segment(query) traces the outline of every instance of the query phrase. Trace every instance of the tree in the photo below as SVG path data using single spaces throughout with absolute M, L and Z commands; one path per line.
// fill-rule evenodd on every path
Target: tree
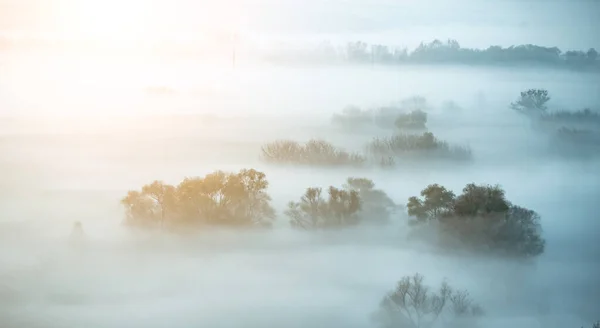
M 534 211 L 512 204 L 506 199 L 504 190 L 500 186 L 478 185 L 472 183 L 465 186 L 462 193 L 455 197 L 453 193 L 445 188 L 436 184 L 430 185 L 421 192 L 422 199 L 413 196 L 408 199 L 407 207 L 409 215 L 417 219 L 411 222 L 417 224 L 434 221 L 438 224 L 432 226 L 440 229 L 441 234 L 478 250 L 488 250 L 512 256 L 525 257 L 534 257 L 544 252 L 545 241 L 541 236 L 540 216 Z
M 400 327 L 405 328 L 413 328 L 432 327 L 445 312 L 452 316 L 450 324 L 460 321 L 461 325 L 469 321 L 464 319 L 473 319 L 482 315 L 484 311 L 472 301 L 467 291 L 457 291 L 452 289 L 447 282 L 443 282 L 437 291 L 433 291 L 425 285 L 423 276 L 418 273 L 412 276 L 405 276 L 398 282 L 394 290 L 385 295 L 380 304 L 379 310 L 374 317 L 386 328 Z
M 471 217 L 484 215 L 492 213 L 501 213 L 507 211 L 509 208 L 510 203 L 506 200 L 504 190 L 498 185 L 493 186 L 487 185 L 477 185 L 472 183 L 466 185 L 463 189 L 463 193 L 457 197 L 454 203 L 454 215 L 462 217 Z
M 431 184 L 421 191 L 420 195 L 425 198 L 422 200 L 414 196 L 409 198 L 407 206 L 408 214 L 417 218 L 418 220 L 423 221 L 433 220 L 438 218 L 442 215 L 446 215 L 452 211 L 455 196 L 453 192 L 448 190 L 444 187 L 437 184 Z
M 161 228 L 164 224 L 166 212 L 173 208 L 176 200 L 175 189 L 173 186 L 167 185 L 160 181 L 154 181 L 152 184 L 146 185 L 142 187 L 141 195 L 147 196 L 150 200 L 154 202 L 158 210 L 160 218 L 160 222 Z
M 547 108 L 546 104 L 550 99 L 550 97 L 547 90 L 543 89 L 529 89 L 529 90 L 521 92 L 519 99 L 515 102 L 511 103 L 511 108 L 520 112 L 528 114 L 544 114 Z
M 595 63 L 598 57 L 598 53 L 594 48 L 590 48 L 587 52 L 586 54 L 587 58 L 588 59 L 590 63 Z
M 290 218 L 290 223 L 292 227 L 305 230 L 334 229 L 356 225 L 360 220 L 358 214 L 361 209 L 361 200 L 357 191 L 340 189 L 330 186 L 328 189 L 328 198 L 326 201 L 322 196 L 322 188 L 308 188 L 300 200 L 300 202 L 290 202 L 284 214 Z
M 255 225 L 264 226 L 269 225 L 275 217 L 275 213 L 270 204 L 271 198 L 266 192 L 268 185 L 265 174 L 253 169 L 244 169 L 237 173 L 229 173 L 218 170 L 203 177 L 186 178 L 176 187 L 165 184 L 159 181 L 143 186 L 141 192 L 131 191 L 120 201 L 126 207 L 126 223 L 133 226 L 144 227 L 163 226 L 168 223 L 170 227 L 208 225 L 251 226 Z
M 384 223 L 388 221 L 390 216 L 397 207 L 397 205 L 383 190 L 375 189 L 375 185 L 373 181 L 365 178 L 359 178 L 349 177 L 343 187 L 345 190 L 357 192 L 362 204 L 360 214 L 361 217 L 368 218 L 368 221 L 375 222 Z

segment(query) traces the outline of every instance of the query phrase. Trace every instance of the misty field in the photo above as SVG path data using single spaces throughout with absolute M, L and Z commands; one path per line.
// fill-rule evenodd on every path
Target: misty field
M 524 90 L 535 88 L 549 90 L 548 112 L 599 109 L 599 75 L 565 71 L 502 68 L 349 66 L 296 68 L 243 66 L 210 70 L 197 63 L 177 62 L 171 65 L 133 61 L 118 67 L 83 65 L 62 71 L 66 84 L 47 84 L 57 72 L 33 61 L 14 61 L 0 75 L 0 105 L 8 109 L 0 120 L 1 179 L 0 184 L 0 316 L 3 327 L 179 327 L 202 326 L 237 327 L 374 327 L 383 324 L 375 319 L 383 299 L 401 279 L 420 273 L 432 293 L 445 281 L 454 288 L 454 301 L 468 289 L 470 313 L 477 313 L 474 302 L 484 310 L 474 323 L 482 327 L 581 327 L 597 319 L 599 299 L 598 207 L 600 175 L 597 147 L 581 146 L 597 140 L 562 128 L 599 132 L 598 127 L 575 114 L 534 117 L 510 108 Z M 539 230 L 546 247 L 532 246 L 529 252 L 511 246 L 503 255 L 482 252 L 483 244 L 493 250 L 508 230 L 479 229 L 482 239 L 468 243 L 438 244 L 442 239 L 469 236 L 467 220 L 494 212 L 496 221 L 512 217 L 505 212 L 514 205 L 536 212 L 518 218 L 540 219 L 525 228 Z M 485 202 L 499 199 L 485 196 L 483 209 L 448 215 L 465 220 L 457 236 L 446 233 L 450 226 L 431 205 L 440 191 L 420 194 L 428 185 L 438 184 L 455 194 L 439 210 L 454 209 L 472 195 L 500 193 L 495 189 L 478 189 L 478 193 L 462 193 L 472 183 L 481 186 L 499 185 L 507 198 L 499 210 Z M 350 105 L 366 110 L 395 106 L 411 114 L 402 102 L 417 95 L 427 100 L 426 116 L 397 116 L 387 127 L 375 125 L 346 129 L 331 120 Z M 173 214 L 160 213 L 148 202 L 152 181 L 162 181 L 159 190 L 177 190 Z M 286 146 L 294 161 L 264 160 L 265 146 L 281 140 L 291 141 Z M 374 148 L 380 157 L 394 156 L 394 165 L 383 167 L 370 157 L 371 165 L 339 165 L 370 155 Z M 100 79 L 77 83 L 83 75 L 102 76 L 106 68 L 121 70 L 124 77 L 102 84 Z M 442 151 L 406 160 L 405 151 L 436 148 Z M 75 221 L 82 224 L 83 239 L 73 243 L 72 228 Z M 461 160 L 441 158 L 455 150 Z M 412 196 L 419 197 L 420 207 L 411 207 Z M 439 325 L 452 317 L 447 313 L 436 321 Z M 151 75 L 145 67 L 158 67 Z M 35 78 L 23 78 L 35 70 Z

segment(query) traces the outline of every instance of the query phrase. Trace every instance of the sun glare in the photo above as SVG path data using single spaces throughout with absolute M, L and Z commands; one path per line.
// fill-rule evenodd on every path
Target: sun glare
M 159 39 L 172 39 L 185 38 L 190 35 L 197 38 L 206 33 L 210 33 L 219 30 L 234 30 L 239 22 L 238 11 L 235 1 L 231 0 L 225 3 L 202 0 L 194 1 L 188 0 L 66 0 L 61 8 L 57 22 L 62 37 L 72 39 L 108 42 L 151 41 Z
M 122 41 L 141 40 L 150 37 L 152 29 L 151 24 L 153 9 L 152 1 L 144 0 L 78 0 L 65 7 L 62 11 L 60 22 L 61 28 L 66 36 L 71 38 L 102 41 Z

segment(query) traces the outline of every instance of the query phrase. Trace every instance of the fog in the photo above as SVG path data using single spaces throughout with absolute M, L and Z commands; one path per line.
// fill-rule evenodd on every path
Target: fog
M 600 110 L 600 73 L 529 67 L 445 65 L 330 65 L 300 66 L 250 62 L 241 55 L 233 66 L 229 56 L 218 62 L 118 53 L 112 56 L 2 51 L 0 55 L 0 327 L 8 327 L 298 327 L 379 327 L 372 317 L 382 299 L 402 277 L 420 272 L 428 285 L 436 287 L 445 279 L 458 289 L 466 289 L 486 313 L 478 322 L 480 327 L 587 327 L 600 318 L 600 261 L 598 203 L 600 199 L 600 149 L 571 144 L 563 147 L 526 117 L 508 107 L 522 91 L 532 88 L 547 89 L 551 96 L 549 111 Z M 284 212 L 289 201 L 298 200 L 307 187 L 341 186 L 348 177 L 367 177 L 401 206 L 429 184 L 437 183 L 459 193 L 467 183 L 501 184 L 509 200 L 539 213 L 547 245 L 542 255 L 526 260 L 442 248 L 412 236 L 405 208 L 394 214 L 388 226 L 356 226 L 338 231 L 300 231 L 292 229 Z M 210 228 L 181 233 L 133 229 L 124 225 L 125 211 L 120 201 L 128 192 L 158 179 L 175 186 L 186 177 L 202 176 L 217 170 L 237 172 L 246 167 L 265 172 L 277 217 L 271 229 L 245 230 Z M 436 161 L 402 162 L 395 168 L 286 166 L 265 163 L 260 157 L 262 145 L 281 138 L 304 142 L 317 137 L 349 151 L 361 151 L 372 138 L 393 135 L 393 130 L 371 127 L 347 130 L 332 123 L 332 116 L 351 105 L 366 109 L 392 105 L 415 95 L 427 99 L 428 130 L 450 144 L 470 147 L 473 157 L 468 163 Z M 521 20 L 517 2 L 495 8 L 482 16 L 497 19 L 488 24 L 464 12 L 476 11 L 471 3 L 452 20 L 442 14 L 447 4 L 423 16 L 420 32 L 401 42 L 409 44 L 434 38 L 461 37 L 472 47 L 529 43 L 585 49 L 599 45 L 585 23 L 597 2 L 553 3 L 543 8 L 549 14 L 520 27 L 528 33 L 498 33 L 513 22 L 501 21 L 499 12 L 514 13 L 514 21 Z M 253 18 L 267 25 L 254 25 L 253 34 L 296 42 L 305 36 L 317 40 L 346 33 L 345 39 L 381 42 L 413 23 L 393 24 L 394 6 L 388 11 L 383 3 L 365 7 L 353 2 L 337 17 L 337 28 L 309 28 L 305 22 L 286 21 L 272 13 L 293 12 L 292 4 L 283 9 L 271 4 Z M 551 18 L 560 16 L 561 10 L 571 12 L 563 35 L 546 28 Z M 69 239 L 75 221 L 81 221 L 86 239 L 74 246 Z M 337 10 L 312 4 L 304 9 L 317 21 L 320 14 Z M 596 122 L 579 122 L 578 126 L 599 133 Z M 465 32 L 473 27 L 490 32 L 486 38 Z M 454 25 L 453 35 L 440 35 L 435 29 Z M 360 25 L 349 12 L 361 12 L 367 18 Z M 569 150 L 579 150 L 587 156 L 572 155 Z M 282 33 L 277 24 L 288 26 Z

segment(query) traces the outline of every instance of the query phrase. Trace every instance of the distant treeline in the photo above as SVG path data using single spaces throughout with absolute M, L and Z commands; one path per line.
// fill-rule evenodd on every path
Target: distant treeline
M 586 51 L 572 50 L 564 52 L 556 47 L 546 47 L 529 44 L 506 47 L 496 46 L 491 46 L 485 49 L 462 48 L 457 40 L 448 40 L 444 42 L 437 39 L 429 43 L 421 43 L 414 51 L 409 51 L 405 48 L 396 48 L 378 44 L 369 44 L 361 41 L 351 42 L 343 46 L 335 46 L 328 42 L 324 42 L 315 48 L 307 51 L 297 51 L 277 50 L 267 56 L 269 60 L 288 62 L 300 61 L 305 62 L 343 62 L 389 64 L 452 64 L 505 65 L 536 65 L 577 69 L 600 69 L 600 62 L 597 51 L 593 48 Z

